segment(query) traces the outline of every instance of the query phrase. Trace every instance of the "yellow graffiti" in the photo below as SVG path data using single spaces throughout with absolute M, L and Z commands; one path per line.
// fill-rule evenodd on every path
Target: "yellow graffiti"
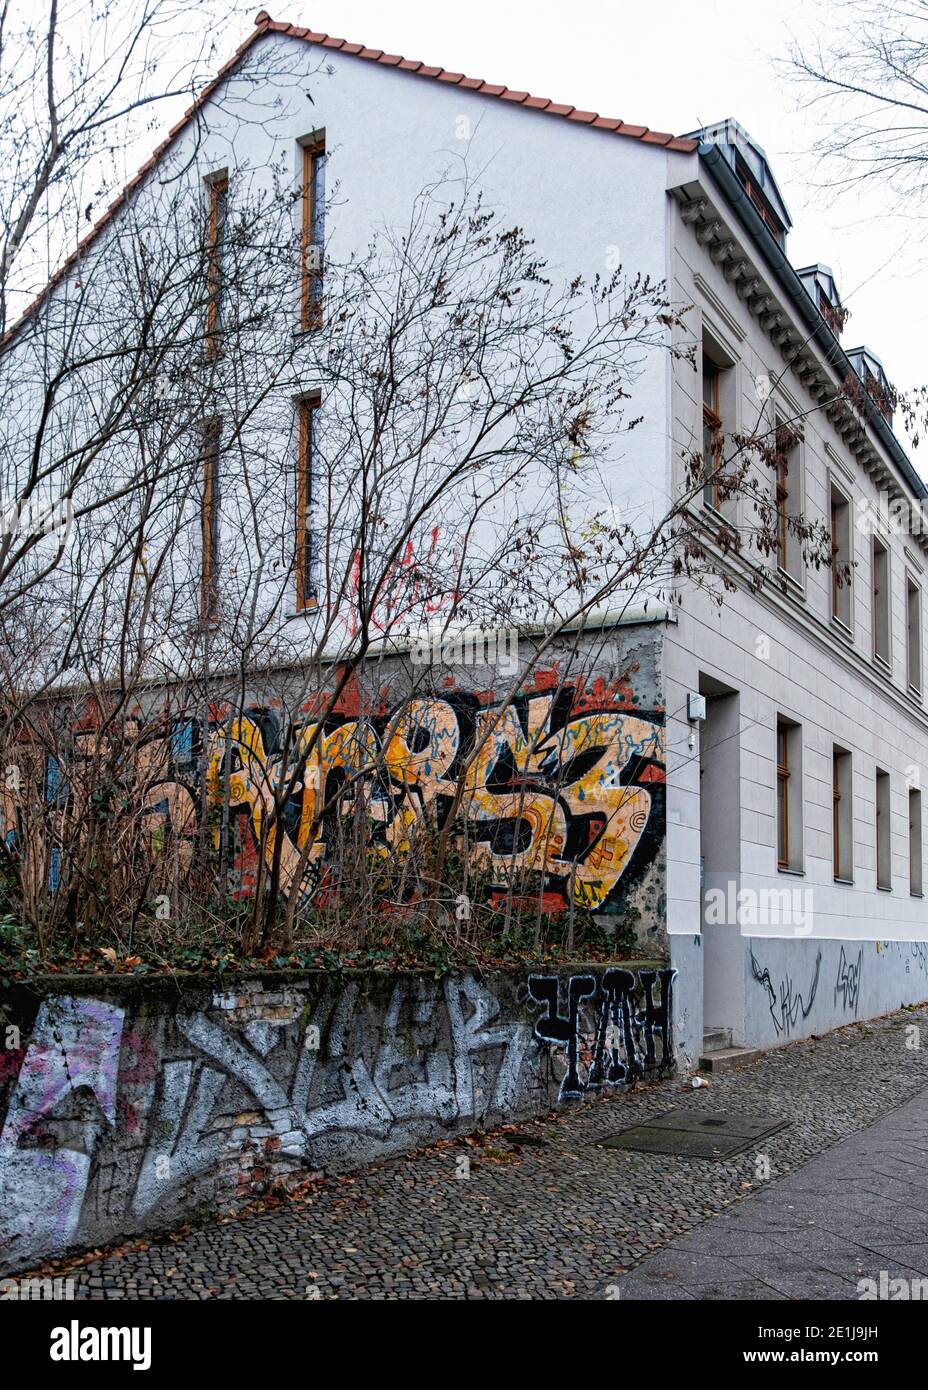
M 208 812 L 207 836 L 218 849 L 221 828 L 233 814 L 268 867 L 277 862 L 283 892 L 305 895 L 318 880 L 320 863 L 331 861 L 340 848 L 334 840 L 354 817 L 373 857 L 384 862 L 411 854 L 419 829 L 434 825 L 455 804 L 466 847 L 503 883 L 522 870 L 550 878 L 582 909 L 600 910 L 621 881 L 653 817 L 653 785 L 662 782 L 666 738 L 661 724 L 617 711 L 583 713 L 552 730 L 552 696 L 541 694 L 516 707 L 478 709 L 465 737 L 457 710 L 449 700 L 429 696 L 409 700 L 376 730 L 371 721 L 354 718 L 329 728 L 312 721 L 294 730 L 290 749 L 268 747 L 258 718 L 235 717 L 210 730 L 200 768 L 206 767 L 202 795 L 170 774 L 170 735 L 136 742 L 136 776 L 146 798 L 139 822 L 149 851 L 159 852 L 170 834 L 179 869 L 189 869 L 202 810 Z M 10 785 L 0 788 L 0 811 L 7 836 L 16 829 L 18 796 Z M 91 736 L 77 741 L 83 763 L 104 750 Z M 78 768 L 67 770 L 73 794 L 79 785 Z

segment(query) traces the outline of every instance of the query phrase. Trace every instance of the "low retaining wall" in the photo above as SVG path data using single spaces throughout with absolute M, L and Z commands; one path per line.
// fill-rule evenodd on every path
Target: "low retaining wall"
M 538 1112 L 673 1067 L 673 971 L 659 963 L 632 962 L 519 975 L 346 972 L 340 975 L 279 972 L 209 985 L 199 978 L 59 978 L 3 998 L 0 1160 L 0 1271 L 12 1271 L 71 1249 L 115 1242 L 131 1234 L 171 1227 L 199 1213 L 232 1209 L 276 1184 L 295 1185 L 312 1173 L 348 1169 L 438 1138 Z

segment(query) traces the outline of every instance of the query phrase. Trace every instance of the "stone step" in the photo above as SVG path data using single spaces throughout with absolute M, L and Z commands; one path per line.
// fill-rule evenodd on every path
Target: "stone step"
M 728 1047 L 707 1052 L 699 1059 L 699 1071 L 720 1072 L 740 1069 L 760 1059 L 765 1054 L 763 1049 Z
M 732 1047 L 732 1028 L 710 1027 L 704 1030 L 703 1045 L 704 1054 Z

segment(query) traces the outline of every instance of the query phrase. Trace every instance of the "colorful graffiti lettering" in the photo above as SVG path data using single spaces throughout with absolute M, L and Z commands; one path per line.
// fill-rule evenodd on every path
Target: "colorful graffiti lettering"
M 336 858 L 344 827 L 362 820 L 371 853 L 389 862 L 408 854 L 419 829 L 443 824 L 453 805 L 469 852 L 486 867 L 492 894 L 504 894 L 518 874 L 538 875 L 548 904 L 608 911 L 619 903 L 618 891 L 651 863 L 663 839 L 664 731 L 661 716 L 608 708 L 590 709 L 571 687 L 525 695 L 503 708 L 458 692 L 409 698 L 390 713 L 375 716 L 345 715 L 286 724 L 278 711 L 255 707 L 236 717 L 216 718 L 205 730 L 197 720 L 178 721 L 170 733 L 158 732 L 138 741 L 136 779 L 145 789 L 141 826 L 146 847 L 157 854 L 171 843 L 180 872 L 190 865 L 203 814 L 212 814 L 211 838 L 216 848 L 225 833 L 230 892 L 241 897 L 253 890 L 261 854 L 267 866 L 277 863 L 282 891 L 301 900 L 316 891 L 322 869 Z M 82 734 L 59 799 L 64 816 L 69 796 L 73 802 L 93 744 Z M 286 788 L 284 815 L 274 812 Z M 7 797 L 6 820 L 16 823 Z M 225 814 L 226 831 L 216 828 Z

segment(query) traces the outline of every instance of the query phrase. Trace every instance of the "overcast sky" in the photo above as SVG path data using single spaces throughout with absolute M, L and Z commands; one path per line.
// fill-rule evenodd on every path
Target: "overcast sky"
M 884 212 L 878 193 L 836 199 L 817 191 L 801 156 L 809 144 L 813 118 L 798 107 L 798 92 L 775 72 L 770 59 L 784 55 L 791 34 L 799 39 L 829 22 L 828 0 L 767 0 L 763 5 L 737 0 L 607 0 L 394 0 L 389 6 L 381 0 L 269 0 L 270 15 L 341 37 L 636 123 L 680 134 L 729 115 L 738 119 L 767 153 L 795 224 L 786 249 L 796 267 L 818 260 L 832 267 L 850 317 L 843 341 L 846 348 L 865 343 L 881 358 L 891 380 L 903 389 L 928 380 L 922 345 L 928 314 L 928 251 L 921 222 Z M 260 3 L 241 6 L 239 31 L 218 42 L 230 53 L 251 26 Z

